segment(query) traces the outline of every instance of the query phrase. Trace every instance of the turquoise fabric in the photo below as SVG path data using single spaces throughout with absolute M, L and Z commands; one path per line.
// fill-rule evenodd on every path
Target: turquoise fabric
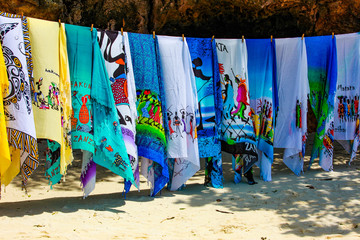
M 102 54 L 97 39 L 97 33 L 96 29 L 93 29 L 92 34 L 92 47 L 93 51 L 92 60 L 92 72 L 91 93 L 93 116 L 95 146 L 96 150 L 93 159 L 95 163 L 104 167 L 130 181 L 135 185 L 134 177 L 123 138 L 113 95 L 110 84 L 108 80 L 109 79 Z

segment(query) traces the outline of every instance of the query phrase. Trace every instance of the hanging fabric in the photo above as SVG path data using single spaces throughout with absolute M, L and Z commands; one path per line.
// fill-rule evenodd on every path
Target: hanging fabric
M 135 143 L 135 138 L 136 130 L 135 126 L 136 116 L 136 91 L 134 85 L 135 85 L 133 77 L 126 77 L 133 74 L 132 63 L 129 67 L 129 57 L 131 62 L 131 56 L 126 55 L 125 46 L 125 37 L 119 31 L 98 30 L 98 37 L 101 51 L 104 58 L 107 72 L 109 76 L 111 87 L 115 102 L 122 133 L 128 155 L 134 175 L 136 184 L 139 186 L 139 171 L 137 151 L 137 147 Z M 131 185 L 131 181 L 125 181 L 125 192 L 129 192 Z
M 134 181 L 134 177 L 122 134 L 114 99 L 104 61 L 97 38 L 97 30 L 93 28 L 92 35 L 92 72 L 91 93 L 93 117 L 94 135 L 94 141 L 96 150 L 93 156 L 93 161 L 97 164 L 102 166 L 129 181 L 136 186 Z
M 223 104 L 223 110 L 221 130 L 222 136 L 222 150 L 232 154 L 241 154 L 233 156 L 233 168 L 235 172 L 235 176 L 234 180 L 236 183 L 240 182 L 242 173 L 247 173 L 258 159 L 256 147 L 255 134 L 251 116 L 249 96 L 248 70 L 246 41 L 239 39 L 216 39 L 216 43 L 221 81 Z
M 8 139 L 11 153 L 11 165 L 1 177 L 1 184 L 8 185 L 15 176 L 21 171 L 22 181 L 24 187 L 28 179 L 39 164 L 38 159 L 38 148 L 35 129 L 31 99 L 31 95 L 33 88 L 32 61 L 30 41 L 28 27 L 27 18 L 16 15 L 0 12 L 0 24 L 2 31 L 0 36 L 3 53 L 9 81 L 9 90 L 3 100 Z
M 197 124 L 198 122 L 197 133 L 200 158 L 206 158 L 205 184 L 212 184 L 212 186 L 218 188 L 222 187 L 222 172 L 221 149 L 220 135 L 222 107 L 220 80 L 220 76 L 218 71 L 218 67 L 215 40 L 213 41 L 209 38 L 186 38 L 191 56 L 193 71 L 195 76 L 198 99 L 198 105 L 199 113 L 197 116 Z
M 59 38 L 60 28 L 58 22 L 47 21 L 33 18 L 29 18 L 29 29 L 32 48 L 32 52 L 34 67 L 33 71 L 34 75 L 35 90 L 34 94 L 33 103 L 34 118 L 37 138 L 49 139 L 48 152 L 56 151 L 56 153 L 48 153 L 57 158 L 48 161 L 46 175 L 49 179 L 49 184 L 54 185 L 61 179 L 60 166 L 60 146 L 55 143 L 64 144 L 62 134 L 60 92 L 59 87 L 60 81 L 59 62 L 60 58 L 59 53 Z
M 307 98 L 309 91 L 307 64 L 307 59 L 305 41 L 300 38 L 275 39 L 276 53 L 277 77 L 277 81 L 279 101 L 279 109 L 277 113 L 274 141 L 274 147 L 281 148 L 285 148 L 283 159 L 284 163 L 298 176 L 303 170 L 303 165 L 305 150 L 305 146 L 307 134 Z
M 307 54 L 309 86 L 310 88 L 310 94 L 309 98 L 312 109 L 318 122 L 316 130 L 310 163 L 310 166 L 315 159 L 319 157 L 319 165 L 326 171 L 331 171 L 333 168 L 333 152 L 334 130 L 334 106 L 337 75 L 337 64 L 336 43 L 336 39 L 331 36 L 319 36 L 315 37 L 305 37 Z
M 270 39 L 251 39 L 246 40 L 248 55 L 248 63 L 250 100 L 251 114 L 253 121 L 259 158 L 258 164 L 260 168 L 260 177 L 265 181 L 271 181 L 271 167 L 273 160 L 274 151 L 273 149 L 275 117 L 277 98 L 276 71 L 276 59 L 274 42 L 271 42 Z
M 169 179 L 166 152 L 166 139 L 164 127 L 163 111 L 165 103 L 163 97 L 162 83 L 159 80 L 159 67 L 157 64 L 157 58 L 155 45 L 155 41 L 152 35 L 128 33 L 132 61 L 134 72 L 137 95 L 137 107 L 138 117 L 136 127 L 136 143 L 138 147 L 138 154 L 141 161 L 141 172 L 151 184 L 151 196 L 154 196 L 165 186 Z
M 337 57 L 338 70 L 335 103 L 335 110 L 334 108 L 335 116 L 334 121 L 335 139 L 351 154 L 350 163 L 356 155 L 356 154 L 359 143 L 359 112 L 360 80 L 360 33 L 352 33 L 350 34 L 346 34 L 336 35 Z
M 168 150 L 168 157 L 174 159 L 173 166 L 173 173 L 171 177 L 171 183 L 168 188 L 173 191 L 178 189 L 191 177 L 200 169 L 200 164 L 196 126 L 196 115 L 198 111 L 197 105 L 198 105 L 195 77 L 193 72 L 190 54 L 186 40 L 180 37 L 158 36 L 159 52 L 162 78 L 164 83 L 165 95 L 167 106 L 167 112 L 169 132 L 167 136 Z
M 92 187 L 85 188 L 87 182 L 82 181 L 85 179 L 94 179 L 89 181 L 95 184 L 96 166 L 92 159 L 92 155 L 95 150 L 94 146 L 92 100 L 90 97 L 91 92 L 92 66 L 92 37 L 90 29 L 91 28 L 65 24 L 66 36 L 71 85 L 72 108 L 71 119 L 71 133 L 72 149 L 81 149 L 86 157 L 83 156 L 83 161 L 81 173 L 81 182 L 84 193 L 84 197 L 87 197 L 94 188 Z M 87 178 L 88 169 L 92 169 L 91 175 Z M 85 160 L 87 164 L 83 164 Z M 85 153 L 86 150 L 90 153 Z
M 4 60 L 2 48 L 0 46 L 0 200 L 1 198 L 1 181 L 2 177 L 6 172 L 9 167 L 10 167 L 11 163 L 10 153 L 8 139 L 6 131 L 6 124 L 4 110 L 3 98 L 8 94 L 9 82 L 6 65 Z

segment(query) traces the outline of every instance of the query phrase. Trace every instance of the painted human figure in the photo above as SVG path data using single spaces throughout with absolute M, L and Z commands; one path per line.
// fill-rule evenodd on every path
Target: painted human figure
M 182 124 L 179 116 L 178 115 L 176 111 L 175 112 L 174 121 L 173 125 L 175 126 L 176 138 L 179 134 L 182 138 L 181 132 L 181 128 L 180 130 L 181 124 Z
M 301 128 L 302 126 L 301 111 L 301 104 L 299 100 L 297 100 L 296 107 L 296 127 Z
M 234 100 L 234 92 L 232 84 L 232 82 L 230 79 L 228 74 L 225 74 L 224 81 L 225 79 L 225 88 L 224 106 L 224 116 L 227 120 L 228 119 L 231 117 L 231 112 L 234 107 L 235 107 Z
M 238 74 L 235 78 L 236 83 L 237 81 L 238 87 L 238 88 L 236 100 L 238 103 L 237 109 L 234 111 L 230 113 L 235 116 L 237 116 L 236 115 L 243 120 L 246 121 L 249 119 L 245 117 L 245 113 L 244 113 L 246 109 L 249 104 L 247 101 L 247 96 L 248 92 L 246 84 L 246 80 L 241 78 L 239 80 Z
M 170 115 L 168 115 L 168 125 L 170 133 L 170 139 L 172 139 L 172 134 L 175 132 L 171 126 L 171 122 L 172 123 Z

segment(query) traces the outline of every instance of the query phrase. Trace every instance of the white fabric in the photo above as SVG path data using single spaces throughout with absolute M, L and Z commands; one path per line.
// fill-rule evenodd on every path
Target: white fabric
M 285 148 L 283 160 L 286 165 L 296 174 L 299 175 L 303 170 L 303 154 L 302 156 L 303 145 L 306 139 L 307 125 L 307 96 L 309 93 L 309 89 L 307 65 L 307 58 L 305 45 L 305 41 L 300 38 L 288 38 L 284 39 L 275 39 L 276 51 L 277 75 L 277 79 L 279 102 L 279 109 L 277 115 L 274 140 L 274 147 L 281 148 Z M 296 112 L 297 100 L 301 105 L 301 128 L 296 126 Z
M 168 157 L 175 158 L 174 171 L 170 190 L 176 190 L 181 186 L 200 169 L 200 164 L 198 148 L 198 142 L 196 136 L 196 122 L 197 104 L 195 77 L 192 68 L 192 64 L 187 42 L 178 37 L 158 36 L 160 60 L 165 92 L 165 96 L 167 107 L 167 112 L 170 125 L 174 131 L 167 136 L 168 142 Z

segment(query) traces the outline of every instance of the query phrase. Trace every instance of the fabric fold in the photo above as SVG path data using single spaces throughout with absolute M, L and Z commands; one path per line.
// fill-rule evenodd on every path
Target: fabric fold
M 134 73 L 137 96 L 137 109 L 138 115 L 136 127 L 136 143 L 138 147 L 138 155 L 141 160 L 141 172 L 151 184 L 151 196 L 154 196 L 165 186 L 169 179 L 169 175 L 167 163 L 166 148 L 166 139 L 164 126 L 163 111 L 166 99 L 162 99 L 163 95 L 162 83 L 159 78 L 159 67 L 157 63 L 157 57 L 155 41 L 152 35 L 131 33 L 128 33 L 132 62 Z
M 137 147 L 135 143 L 135 139 L 136 131 L 135 127 L 136 115 L 136 91 L 133 86 L 135 83 L 129 74 L 133 74 L 132 69 L 132 65 L 129 66 L 129 57 L 131 62 L 131 56 L 126 55 L 125 46 L 125 35 L 123 36 L 119 31 L 98 30 L 98 38 L 101 51 L 105 61 L 105 66 L 108 74 L 112 92 L 114 96 L 115 103 L 123 137 L 128 155 L 134 175 L 136 184 L 139 186 L 139 171 L 137 151 Z M 132 183 L 125 181 L 125 192 L 129 191 Z
M 335 114 L 334 121 L 334 138 L 351 154 L 349 164 L 356 155 L 356 154 L 360 139 L 359 119 L 360 76 L 360 33 L 352 33 L 350 34 L 344 34 L 336 35 L 337 58 L 338 70 L 334 110 Z
M 279 109 L 277 113 L 274 141 L 274 147 L 281 148 L 285 148 L 283 159 L 284 163 L 297 175 L 303 172 L 303 165 L 305 150 L 305 145 L 307 134 L 307 97 L 309 93 L 309 89 L 307 65 L 307 59 L 305 41 L 300 38 L 275 39 L 276 53 L 277 81 L 279 101 Z
M 0 36 L 4 59 L 9 80 L 9 90 L 3 99 L 5 117 L 7 129 L 7 134 L 10 147 L 11 159 L 11 165 L 1 177 L 1 184 L 8 185 L 17 174 L 21 172 L 23 186 L 25 186 L 29 178 L 38 165 L 38 148 L 35 129 L 33 111 L 31 101 L 31 92 L 33 84 L 32 61 L 31 48 L 28 27 L 27 18 L 17 15 L 0 12 L 0 26 L 3 30 Z
M 223 104 L 223 110 L 221 130 L 222 150 L 235 155 L 233 158 L 233 168 L 235 172 L 235 182 L 238 183 L 242 173 L 246 173 L 258 159 L 255 135 L 253 124 L 251 117 L 249 94 L 248 69 L 248 60 L 246 42 L 240 39 L 216 39 L 216 43 L 221 81 Z
M 316 130 L 309 168 L 314 160 L 319 157 L 319 165 L 326 171 L 331 171 L 333 168 L 333 157 L 334 125 L 334 108 L 337 74 L 337 64 L 336 39 L 331 36 L 319 36 L 315 37 L 305 37 L 307 53 L 309 86 L 310 88 L 310 94 L 309 98 L 312 109 L 318 122 Z
M 191 56 L 193 71 L 195 76 L 198 99 L 198 105 L 199 113 L 197 116 L 197 131 L 199 154 L 199 158 L 206 158 L 205 164 L 207 169 L 205 179 L 205 184 L 212 184 L 213 187 L 222 187 L 222 176 L 221 147 L 220 137 L 222 100 L 221 97 L 220 76 L 218 70 L 218 66 L 215 41 L 211 41 L 211 38 L 186 38 Z M 221 161 L 219 163 L 214 161 Z
M 200 169 L 200 164 L 198 148 L 198 143 L 196 133 L 196 114 L 198 110 L 197 92 L 195 84 L 195 77 L 192 68 L 191 59 L 186 40 L 180 37 L 158 36 L 159 53 L 161 65 L 160 66 L 165 92 L 165 97 L 167 105 L 167 112 L 169 132 L 167 139 L 168 146 L 167 151 L 168 157 L 174 159 L 173 164 L 173 171 L 169 188 L 172 191 L 179 189 L 182 185 Z
M 276 58 L 273 43 L 268 39 L 247 39 L 246 41 L 248 53 L 248 61 L 249 83 L 251 115 L 252 116 L 256 139 L 257 148 L 259 156 L 260 177 L 265 181 L 271 181 L 271 167 L 273 160 L 274 150 L 273 150 L 275 114 L 276 105 L 277 91 L 273 89 L 276 84 L 276 73 L 273 71 L 276 70 Z

